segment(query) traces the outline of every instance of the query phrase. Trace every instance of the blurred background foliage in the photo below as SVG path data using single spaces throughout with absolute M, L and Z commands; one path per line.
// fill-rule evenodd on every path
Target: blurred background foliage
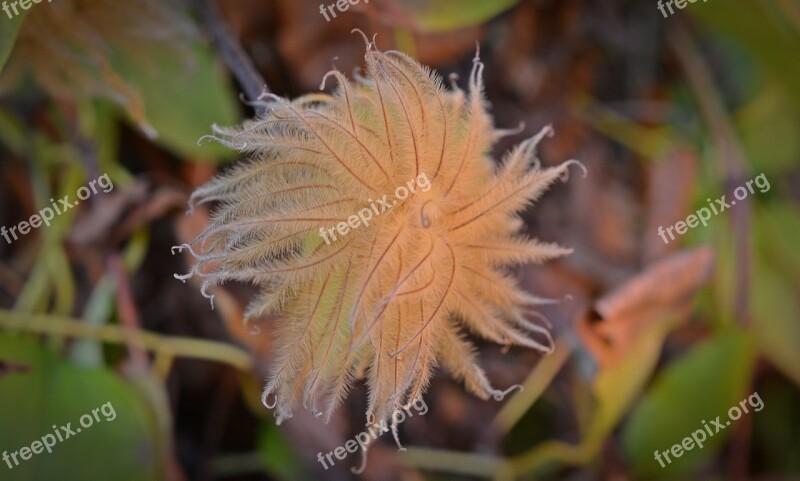
M 499 126 L 525 121 L 527 135 L 552 122 L 558 132 L 542 153 L 544 163 L 579 157 L 591 175 L 556 189 L 526 214 L 530 234 L 575 247 L 576 254 L 553 265 L 520 267 L 519 274 L 533 293 L 567 300 L 544 310 L 559 341 L 551 357 L 481 343 L 481 361 L 498 387 L 523 382 L 525 389 L 502 404 L 474 399 L 447 378 L 437 376 L 426 398 L 431 412 L 402 424 L 400 435 L 409 451 L 397 455 L 391 442 L 375 445 L 362 480 L 659 479 L 800 480 L 800 214 L 800 4 L 793 0 L 695 2 L 665 19 L 651 0 L 375 0 L 359 3 L 327 23 L 308 0 L 228 0 L 218 3 L 141 0 L 61 0 L 37 4 L 12 19 L 0 16 L 0 225 L 12 226 L 106 172 L 115 185 L 12 244 L 0 239 L 0 450 L 15 451 L 105 402 L 113 402 L 118 418 L 98 425 L 9 471 L 0 463 L 0 480 L 354 480 L 355 455 L 325 472 L 315 460 L 362 430 L 365 390 L 357 389 L 329 426 L 300 414 L 278 429 L 257 398 L 271 353 L 270 318 L 254 330 L 242 325 L 242 307 L 252 292 L 246 285 L 219 288 L 214 312 L 194 286 L 180 284 L 171 274 L 185 271 L 184 258 L 170 256 L 170 247 L 190 240 L 209 220 L 206 209 L 184 216 L 187 194 L 237 158 L 223 146 L 196 142 L 216 124 L 232 126 L 253 113 L 238 94 L 249 89 L 234 48 L 240 46 L 274 92 L 291 97 L 316 89 L 332 61 L 345 72 L 359 66 L 364 46 L 352 28 L 378 34 L 378 47 L 402 49 L 443 74 L 468 72 L 477 41 L 487 65 L 487 95 Z M 756 391 L 765 405 L 662 470 L 652 452 L 666 449 Z M 671 225 L 763 172 L 771 186 L 665 246 L 656 227 Z M 499 155 L 522 136 L 496 146 Z

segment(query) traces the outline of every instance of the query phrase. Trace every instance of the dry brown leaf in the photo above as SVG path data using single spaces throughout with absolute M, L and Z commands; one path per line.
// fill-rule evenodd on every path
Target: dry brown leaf
M 683 315 L 688 307 L 690 298 L 711 279 L 714 263 L 714 253 L 708 246 L 682 251 L 648 267 L 645 271 L 626 282 L 612 292 L 597 300 L 592 308 L 578 321 L 577 330 L 584 344 L 595 357 L 601 366 L 612 364 L 622 356 L 648 326 L 671 314 Z

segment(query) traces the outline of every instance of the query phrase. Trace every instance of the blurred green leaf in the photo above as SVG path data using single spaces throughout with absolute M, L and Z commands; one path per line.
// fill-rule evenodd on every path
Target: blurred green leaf
M 659 358 L 665 337 L 674 328 L 675 316 L 664 316 L 661 322 L 656 324 L 643 333 L 632 348 L 620 363 L 604 371 L 598 376 L 595 389 L 599 407 L 595 419 L 586 437 L 597 439 L 598 445 L 627 411 L 655 369 Z
M 53 426 L 65 426 L 70 422 L 75 434 L 54 445 L 52 453 L 42 452 L 24 461 L 18 455 L 19 465 L 10 470 L 4 461 L 0 463 L 3 481 L 59 480 L 66 481 L 105 480 L 134 481 L 160 480 L 163 460 L 154 437 L 153 416 L 136 389 L 107 369 L 81 369 L 58 357 L 31 337 L 0 334 L 0 361 L 13 364 L 14 368 L 0 377 L 0 451 L 15 452 L 54 432 Z M 88 414 L 93 419 L 90 427 L 82 426 L 79 419 Z M 105 411 L 98 411 L 95 418 L 91 412 L 105 405 Z M 90 423 L 84 418 L 85 426 Z
M 753 326 L 764 356 L 780 370 L 800 386 L 800 308 L 797 301 L 797 286 L 791 284 L 760 258 L 756 258 L 754 264 L 751 302 L 752 300 Z
M 519 0 L 494 0 L 490 1 L 480 0 L 405 0 L 402 6 L 413 18 L 417 27 L 422 31 L 431 32 L 438 32 L 449 31 L 481 24 L 515 5 Z
M 753 326 L 765 357 L 786 375 L 800 386 L 800 306 L 797 301 L 797 286 L 800 281 L 800 252 L 798 252 L 796 239 L 800 236 L 800 211 L 792 204 L 776 202 L 771 202 L 768 206 L 759 208 L 754 215 L 754 229 L 756 253 L 753 257 L 753 269 L 752 278 L 756 280 L 751 285 L 751 310 L 753 317 Z
M 702 449 L 694 448 L 685 452 L 680 458 L 669 457 L 673 461 L 663 468 L 654 457 L 655 450 L 664 451 L 699 429 L 703 429 L 702 421 L 714 420 L 718 415 L 723 423 L 727 420 L 727 410 L 745 397 L 755 361 L 755 344 L 747 333 L 735 328 L 694 347 L 685 355 L 664 369 L 642 401 L 634 411 L 629 421 L 624 428 L 622 437 L 624 450 L 631 462 L 632 469 L 640 476 L 636 478 L 675 477 L 686 480 L 684 473 L 702 459 L 714 455 L 716 450 L 727 437 L 727 430 L 708 438 Z
M 708 228 L 717 261 L 713 281 L 711 285 L 713 302 L 705 313 L 704 317 L 708 323 L 720 326 L 730 325 L 735 322 L 736 316 L 735 307 L 736 289 L 736 280 L 743 267 L 737 262 L 736 239 L 731 234 L 732 229 L 729 218 L 724 215 L 717 215 L 710 220 Z M 700 191 L 710 193 L 709 198 L 716 199 L 719 194 L 710 187 L 706 188 L 700 187 Z M 704 229 L 694 229 L 693 235 L 705 235 Z M 698 200 L 697 206 L 701 206 L 702 201 Z
M 0 142 L 13 153 L 19 156 L 24 155 L 29 139 L 22 122 L 10 111 L 0 108 Z
M 158 133 L 157 142 L 183 156 L 201 160 L 229 158 L 237 154 L 232 150 L 212 142 L 197 145 L 198 140 L 211 132 L 211 124 L 232 125 L 239 122 L 237 97 L 221 65 L 207 46 L 198 44 L 188 52 L 168 50 L 153 51 L 145 64 L 135 57 L 119 54 L 113 61 L 116 69 L 126 82 L 139 91 L 143 100 L 146 118 Z
M 765 208 L 757 210 L 755 217 L 756 227 L 754 231 L 757 235 L 759 251 L 764 253 L 764 259 L 794 281 L 795 285 L 800 285 L 800 252 L 797 248 L 797 241 L 800 237 L 800 209 L 792 204 L 775 202 Z
M 0 30 L 0 71 L 1 73 L 13 49 L 16 39 L 25 17 L 28 11 L 24 10 L 18 15 L 12 19 L 0 18 L 3 26 Z M 5 13 L 0 13 L 0 15 L 5 15 Z
M 585 464 L 595 457 L 605 441 L 621 418 L 625 415 L 656 367 L 665 337 L 676 325 L 678 318 L 674 315 L 664 315 L 641 333 L 622 359 L 600 372 L 594 383 L 594 393 L 596 401 L 596 409 L 584 433 L 579 444 L 570 444 L 558 441 L 549 441 L 541 443 L 512 461 L 512 468 L 517 475 L 538 471 L 554 463 L 577 465 Z
M 761 65 L 767 69 L 775 80 L 779 81 L 793 99 L 796 106 L 800 106 L 800 63 L 796 60 L 800 50 L 800 34 L 779 21 L 782 17 L 774 0 L 766 0 L 758 2 L 738 2 L 735 9 L 725 2 L 710 2 L 696 5 L 686 10 L 691 15 L 728 35 L 730 39 L 744 47 Z
M 279 480 L 286 481 L 291 481 L 301 479 L 307 479 L 308 474 L 302 468 L 302 464 L 288 447 L 280 432 L 274 424 L 275 423 L 262 423 L 262 428 L 258 440 L 258 451 L 265 471 Z
M 787 170 L 795 168 L 800 152 L 800 138 L 797 134 L 800 130 L 800 108 L 796 109 L 791 108 L 790 100 L 784 92 L 773 86 L 768 85 L 762 94 L 736 113 L 737 126 L 748 158 L 753 162 L 754 173 L 778 174 Z
M 580 95 L 573 103 L 573 112 L 597 131 L 647 159 L 656 159 L 664 156 L 676 149 L 680 133 L 668 126 L 645 126 L 607 107 L 588 95 Z

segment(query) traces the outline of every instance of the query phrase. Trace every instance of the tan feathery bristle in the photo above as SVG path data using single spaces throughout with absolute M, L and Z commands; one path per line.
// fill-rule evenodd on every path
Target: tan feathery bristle
M 211 225 L 188 247 L 198 262 L 184 278 L 203 276 L 203 291 L 228 280 L 254 283 L 262 292 L 248 307 L 248 317 L 277 316 L 277 352 L 264 393 L 265 404 L 275 408 L 278 422 L 290 416 L 298 403 L 327 420 L 356 380 L 365 377 L 369 390 L 367 421 L 386 420 L 396 408 L 409 405 L 423 394 L 438 361 L 478 397 L 501 399 L 505 393 L 492 387 L 478 364 L 464 331 L 502 344 L 525 346 L 546 353 L 553 348 L 548 330 L 527 320 L 529 308 L 541 300 L 521 290 L 505 269 L 514 264 L 545 261 L 570 253 L 570 249 L 521 237 L 519 213 L 554 182 L 566 175 L 572 160 L 552 168 L 541 168 L 535 154 L 537 143 L 553 131 L 548 127 L 511 150 L 498 167 L 488 154 L 492 144 L 506 132 L 495 129 L 483 96 L 482 64 L 476 54 L 467 90 L 443 88 L 441 78 L 403 53 L 378 51 L 373 42 L 367 41 L 366 75 L 351 81 L 335 69 L 325 76 L 337 79 L 338 87 L 332 95 L 312 94 L 291 101 L 266 93 L 259 100 L 268 113 L 235 129 L 216 128 L 213 138 L 250 155 L 251 159 L 194 192 L 192 206 L 214 201 L 218 203 Z M 321 233 L 366 209 L 374 209 L 376 200 L 411 181 L 415 180 L 416 192 L 341 236 L 334 229 L 325 240 Z

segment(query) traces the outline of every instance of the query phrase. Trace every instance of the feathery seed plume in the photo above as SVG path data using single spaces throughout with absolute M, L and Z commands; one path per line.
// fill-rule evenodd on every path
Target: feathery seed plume
M 539 197 L 555 181 L 566 176 L 572 160 L 552 168 L 542 168 L 534 152 L 539 141 L 554 132 L 549 127 L 512 149 L 498 167 L 487 153 L 495 141 L 507 132 L 495 129 L 483 96 L 483 65 L 476 54 L 466 93 L 455 85 L 446 90 L 439 76 L 398 51 L 381 52 L 366 38 L 366 76 L 350 80 L 335 69 L 322 80 L 336 79 L 338 86 L 332 95 L 312 94 L 290 101 L 271 94 L 261 95 L 266 114 L 237 128 L 215 128 L 214 139 L 248 154 L 251 159 L 195 191 L 190 202 L 194 206 L 213 201 L 219 203 L 211 224 L 188 248 L 197 261 L 189 274 L 177 278 L 202 277 L 204 296 L 210 287 L 232 279 L 260 286 L 260 295 L 248 305 L 247 319 L 278 314 L 278 349 L 264 393 L 264 404 L 274 408 L 278 422 L 290 416 L 298 403 L 327 420 L 356 380 L 365 379 L 369 389 L 368 424 L 386 420 L 397 407 L 407 406 L 422 395 L 438 362 L 481 399 L 501 399 L 507 393 L 493 388 L 475 359 L 474 347 L 465 339 L 465 331 L 500 344 L 525 346 L 546 353 L 553 348 L 548 330 L 530 321 L 530 306 L 546 302 L 523 291 L 504 269 L 513 264 L 545 261 L 570 253 L 570 249 L 521 237 L 519 212 Z M 418 188 L 404 200 L 359 225 L 333 242 L 320 235 L 327 227 L 350 222 L 354 216 L 411 179 L 428 179 L 428 190 Z

